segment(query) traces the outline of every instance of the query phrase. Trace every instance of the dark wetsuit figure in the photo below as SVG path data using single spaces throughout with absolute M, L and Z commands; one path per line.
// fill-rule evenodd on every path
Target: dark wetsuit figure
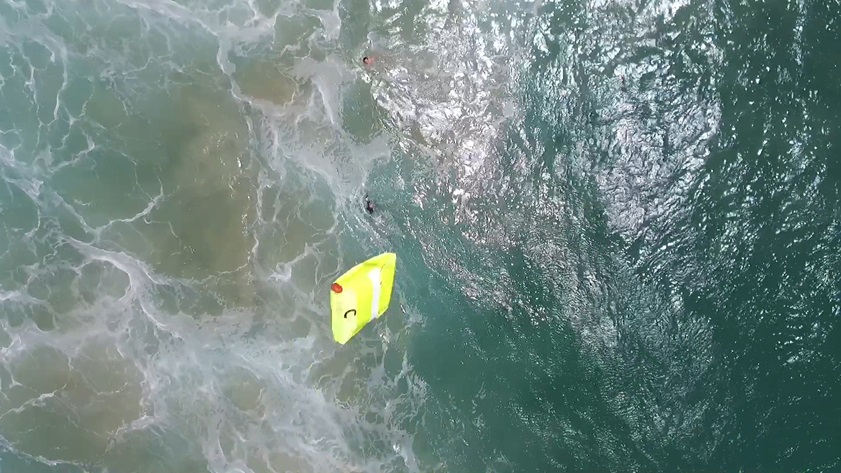
M 375 206 L 374 202 L 370 200 L 368 196 L 366 194 L 365 199 L 365 209 L 369 214 L 373 214 L 374 210 L 375 210 Z

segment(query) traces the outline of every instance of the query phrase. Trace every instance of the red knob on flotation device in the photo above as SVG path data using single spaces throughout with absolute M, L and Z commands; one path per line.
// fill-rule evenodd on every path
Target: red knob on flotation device
M 333 283 L 331 286 L 332 291 L 336 293 L 341 293 L 343 290 L 342 286 L 337 283 Z

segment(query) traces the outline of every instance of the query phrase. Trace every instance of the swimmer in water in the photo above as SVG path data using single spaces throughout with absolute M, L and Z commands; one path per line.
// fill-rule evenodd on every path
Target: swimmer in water
M 372 57 L 366 56 L 362 58 L 362 61 L 365 66 L 371 66 L 374 64 L 374 60 Z
M 375 210 L 375 206 L 374 202 L 370 200 L 367 194 L 365 196 L 365 209 L 369 214 L 373 214 L 374 210 Z

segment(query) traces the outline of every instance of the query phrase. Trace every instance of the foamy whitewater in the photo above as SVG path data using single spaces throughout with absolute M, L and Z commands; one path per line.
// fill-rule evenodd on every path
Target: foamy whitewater
M 376 473 L 782 471 L 835 471 L 841 463 L 841 354 L 841 257 L 841 181 L 838 61 L 841 3 L 816 0 L 693 2 L 454 0 L 0 0 L 0 473 Z M 329 321 L 329 284 L 346 269 L 385 250 L 399 255 L 390 311 L 342 347 L 333 341 Z M 366 192 L 378 203 L 373 216 L 362 209 Z
M 401 279 L 388 317 L 342 350 L 331 340 L 327 287 L 334 276 L 373 252 L 394 250 L 377 239 L 373 222 L 359 210 L 369 174 L 378 161 L 408 159 L 469 174 L 493 144 L 499 125 L 514 111 L 506 81 L 512 80 L 511 44 L 518 25 L 475 19 L 490 13 L 490 4 L 416 3 L 422 18 L 393 14 L 400 2 L 353 6 L 321 1 L 4 1 L 0 3 L 0 165 L 3 231 L 0 264 L 0 307 L 2 311 L 0 427 L 4 449 L 25 468 L 64 464 L 111 471 L 315 472 L 420 471 L 412 439 L 425 399 L 424 385 L 407 361 L 405 345 L 420 315 L 401 300 Z M 376 57 L 375 67 L 365 71 L 359 60 L 365 54 Z

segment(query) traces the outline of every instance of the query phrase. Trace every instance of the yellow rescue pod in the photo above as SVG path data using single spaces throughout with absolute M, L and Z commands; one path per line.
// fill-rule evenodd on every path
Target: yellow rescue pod
M 332 328 L 334 339 L 340 344 L 344 344 L 354 336 L 366 325 L 371 321 L 380 317 L 389 308 L 396 268 L 396 253 L 384 253 L 367 260 L 355 266 L 339 277 L 331 286 L 331 296 Z

